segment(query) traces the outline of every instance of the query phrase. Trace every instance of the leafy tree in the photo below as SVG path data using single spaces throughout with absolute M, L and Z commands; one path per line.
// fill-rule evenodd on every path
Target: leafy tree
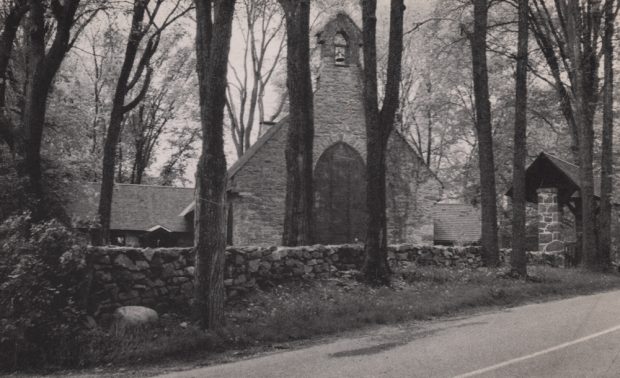
M 430 166 L 438 175 L 444 184 L 446 197 L 480 206 L 480 183 L 478 161 L 478 143 L 475 127 L 476 122 L 470 46 L 461 26 L 470 24 L 472 16 L 471 2 L 440 1 L 428 15 L 416 15 L 410 33 L 406 34 L 401 92 L 402 121 L 399 126 L 419 154 L 428 162 L 428 133 L 430 129 Z M 489 23 L 487 43 L 488 70 L 496 185 L 499 193 L 512 186 L 512 170 L 514 129 L 508 126 L 514 124 L 515 95 L 514 79 L 516 60 L 517 20 L 513 5 L 503 2 L 493 2 L 489 9 Z M 546 71 L 546 64 L 534 50 L 528 65 L 532 73 L 528 78 L 528 96 L 531 100 L 528 105 L 527 120 L 532 126 L 527 131 L 527 159 L 533 159 L 542 149 L 565 158 L 570 144 L 569 130 L 559 110 L 555 89 L 548 84 L 550 76 Z
M 41 144 L 47 107 L 47 99 L 53 83 L 54 78 L 61 65 L 66 54 L 74 44 L 80 31 L 94 16 L 96 11 L 92 12 L 83 23 L 79 24 L 78 19 L 84 15 L 76 14 L 80 0 L 68 0 L 62 3 L 58 1 L 51 1 L 49 10 L 55 22 L 55 32 L 52 42 L 48 43 L 46 33 L 46 3 L 40 0 L 29 0 L 29 21 L 28 70 L 29 74 L 26 86 L 26 98 L 22 116 L 23 153 L 25 157 L 25 170 L 29 178 L 30 189 L 36 198 L 42 198 Z M 71 28 L 77 24 L 78 28 L 71 34 Z M 45 48 L 49 45 L 49 49 Z
M 46 164 L 45 171 L 49 170 L 48 163 L 53 163 L 43 157 L 44 153 L 55 148 L 48 141 L 50 134 L 61 134 L 66 131 L 64 123 L 56 123 L 52 121 L 54 89 L 58 86 L 61 68 L 69 50 L 73 47 L 84 28 L 88 26 L 101 9 L 107 8 L 107 1 L 61 1 L 12 1 L 11 5 L 7 4 L 3 5 L 8 21 L 5 25 L 2 52 L 2 76 L 7 79 L 2 81 L 2 129 L 8 132 L 4 134 L 8 139 L 17 158 L 13 163 L 20 176 L 27 178 L 24 186 L 20 186 L 21 190 L 30 194 L 29 200 L 22 203 L 22 208 L 30 207 L 34 218 L 39 219 L 49 216 L 57 204 L 52 201 L 51 185 L 43 184 L 44 178 L 42 165 Z M 25 18 L 24 27 L 19 28 L 21 18 Z M 15 11 L 21 12 L 18 18 Z
M 171 186 L 177 184 L 184 186 L 189 184 L 188 179 L 185 177 L 189 160 L 196 157 L 196 149 L 193 145 L 200 140 L 200 129 L 186 124 L 172 130 L 168 149 L 171 153 L 169 157 L 163 165 L 160 171 L 160 179 L 158 183 L 165 186 Z
M 158 26 L 157 17 L 165 0 L 155 0 L 153 6 L 149 8 L 150 0 L 135 0 L 133 4 L 131 27 L 127 41 L 123 62 L 121 67 L 113 97 L 108 128 L 103 151 L 102 181 L 98 211 L 100 226 L 100 230 L 94 242 L 96 244 L 108 244 L 110 235 L 110 221 L 117 149 L 122 125 L 125 115 L 141 103 L 147 93 L 152 77 L 151 59 L 157 50 L 163 31 L 190 10 L 190 7 L 183 7 L 185 0 L 177 0 Z M 126 101 L 129 92 L 141 82 L 141 88 L 132 100 Z M 141 50 L 142 41 L 146 38 L 146 42 Z M 146 14 L 147 19 L 144 23 Z
M 530 7 L 530 27 L 553 78 L 552 82 L 560 99 L 560 107 L 571 132 L 573 159 L 578 162 L 580 174 L 580 203 L 576 207 L 576 217 L 581 232 L 577 260 L 588 268 L 598 269 L 600 265 L 595 228 L 595 213 L 593 173 L 594 119 L 599 99 L 599 70 L 601 54 L 599 49 L 603 16 L 603 10 L 611 0 L 587 0 L 571 1 L 563 0 L 554 2 L 554 8 L 549 7 L 543 0 L 532 0 Z
M 475 131 L 475 110 L 470 53 L 466 38 L 462 34 L 460 26 L 468 22 L 469 3 L 456 3 L 448 1 L 437 3 L 431 14 L 420 21 L 416 21 L 406 35 L 403 62 L 403 78 L 401 82 L 401 121 L 399 127 L 428 166 L 438 174 L 445 185 L 447 196 L 471 203 L 479 204 L 479 174 L 477 170 L 477 137 Z M 500 54 L 493 51 L 488 54 L 489 58 L 490 92 L 493 97 L 493 134 L 494 144 L 505 139 L 511 144 L 512 137 L 505 136 L 504 125 L 511 122 L 515 88 L 510 86 L 513 75 L 513 53 Z M 491 8 L 492 24 L 505 24 L 510 22 L 506 10 Z M 491 40 L 500 40 L 509 46 L 513 41 L 514 33 L 497 30 Z M 504 173 L 503 167 L 495 169 L 498 181 Z M 501 152 L 494 149 L 495 156 Z
M 174 44 L 180 42 L 180 38 L 175 38 L 170 41 L 170 45 L 167 49 L 175 55 L 166 54 L 160 58 L 155 68 L 159 72 L 163 71 L 163 77 L 153 83 L 143 102 L 127 117 L 125 128 L 132 146 L 129 164 L 131 168 L 130 183 L 135 184 L 141 184 L 147 168 L 151 165 L 154 151 L 168 126 L 179 117 L 179 112 L 193 93 L 190 87 L 194 84 L 192 72 L 195 62 L 190 57 L 190 51 L 183 49 L 173 49 Z
M 365 248 L 366 257 L 363 268 L 363 273 L 368 281 L 378 283 L 385 283 L 389 281 L 390 270 L 387 260 L 386 178 L 386 154 L 388 139 L 394 127 L 395 116 L 399 105 L 399 90 L 401 74 L 401 62 L 403 47 L 403 15 L 405 7 L 402 0 L 392 0 L 390 8 L 390 20 L 389 47 L 387 69 L 387 76 L 382 107 L 378 108 L 376 36 L 376 0 L 371 0 L 362 0 L 363 69 L 364 94 L 363 98 L 366 124 L 367 152 L 367 206 L 368 218 Z
M 115 21 L 117 14 L 113 13 L 107 19 L 105 23 L 101 22 L 95 24 L 85 31 L 85 39 L 87 43 L 87 52 L 79 51 L 77 53 L 85 74 L 91 85 L 89 96 L 84 96 L 91 102 L 88 106 L 91 110 L 91 120 L 90 140 L 91 152 L 100 164 L 104 138 L 106 133 L 107 121 L 106 117 L 110 111 L 111 93 L 114 88 L 114 81 L 118 73 L 119 60 L 123 53 L 122 48 L 123 38 L 122 33 Z
M 223 130 L 227 68 L 235 0 L 220 0 L 206 1 L 196 0 L 196 51 L 202 130 L 202 148 L 196 175 L 195 243 L 196 259 L 194 304 L 201 326 L 208 329 L 218 329 L 224 321 L 224 257 L 226 242 L 226 158 L 224 152 Z

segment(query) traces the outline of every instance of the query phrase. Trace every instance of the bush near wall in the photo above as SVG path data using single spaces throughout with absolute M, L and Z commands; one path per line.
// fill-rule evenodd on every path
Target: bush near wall
M 172 310 L 183 311 L 188 310 L 193 293 L 194 258 L 192 248 L 172 248 L 146 249 L 123 247 L 90 247 L 89 260 L 94 275 L 90 291 L 89 312 L 97 316 L 110 313 L 117 307 L 127 305 L 145 305 L 164 312 Z M 298 247 L 229 247 L 226 252 L 225 265 L 225 285 L 227 297 L 232 298 L 258 287 L 265 288 L 293 279 L 322 279 L 337 276 L 346 271 L 358 269 L 362 266 L 364 258 L 364 247 L 360 244 L 328 246 L 319 245 Z M 480 247 L 455 247 L 404 245 L 389 246 L 388 258 L 393 267 L 403 264 L 414 264 L 418 266 L 438 266 L 462 269 L 482 267 Z M 564 265 L 562 257 L 555 255 L 551 256 L 529 253 L 530 263 L 541 263 L 556 266 Z M 505 261 L 509 255 L 509 250 L 502 250 L 501 260 Z
M 85 325 L 87 318 L 85 304 L 88 293 L 88 270 L 86 266 L 86 242 L 69 228 L 55 220 L 33 223 L 29 213 L 10 217 L 0 225 L 0 371 L 21 367 L 37 367 L 48 363 L 73 364 L 79 359 L 81 340 L 86 337 L 87 329 Z

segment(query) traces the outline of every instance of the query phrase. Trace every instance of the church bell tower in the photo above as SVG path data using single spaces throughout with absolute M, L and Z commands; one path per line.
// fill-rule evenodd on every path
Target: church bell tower
M 343 13 L 339 13 L 324 25 L 321 31 L 316 34 L 317 38 L 317 43 L 320 47 L 320 67 L 318 83 L 319 87 L 333 81 L 337 81 L 342 82 L 345 77 L 350 75 L 359 76 L 361 65 L 361 54 L 362 38 L 361 31 L 348 15 Z

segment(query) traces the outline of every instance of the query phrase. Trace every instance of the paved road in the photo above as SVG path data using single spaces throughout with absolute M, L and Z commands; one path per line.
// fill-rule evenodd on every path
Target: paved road
M 454 320 L 435 322 L 419 327 L 386 327 L 363 337 L 342 340 L 298 350 L 273 354 L 233 363 L 168 374 L 169 377 L 416 377 L 620 377 L 620 291 L 526 306 Z

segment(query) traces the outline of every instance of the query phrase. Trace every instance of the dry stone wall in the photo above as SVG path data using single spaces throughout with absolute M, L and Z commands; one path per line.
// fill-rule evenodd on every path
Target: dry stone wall
M 159 311 L 188 310 L 193 290 L 194 260 L 192 248 L 173 248 L 145 249 L 125 247 L 91 247 L 89 261 L 93 273 L 90 294 L 90 312 L 97 316 L 110 313 L 119 306 L 134 305 L 149 306 Z M 322 279 L 339 276 L 344 272 L 362 267 L 364 256 L 363 245 L 355 245 L 288 247 L 231 247 L 227 249 L 225 263 L 225 285 L 227 297 L 232 298 L 258 287 L 265 288 L 296 279 Z M 476 268 L 482 265 L 479 247 L 454 247 L 404 245 L 389 246 L 389 262 L 395 267 L 401 264 L 414 264 L 418 266 L 437 266 L 455 268 Z M 563 265 L 560 255 L 530 254 L 530 262 L 554 265 Z M 510 253 L 505 250 L 502 254 L 502 260 Z

